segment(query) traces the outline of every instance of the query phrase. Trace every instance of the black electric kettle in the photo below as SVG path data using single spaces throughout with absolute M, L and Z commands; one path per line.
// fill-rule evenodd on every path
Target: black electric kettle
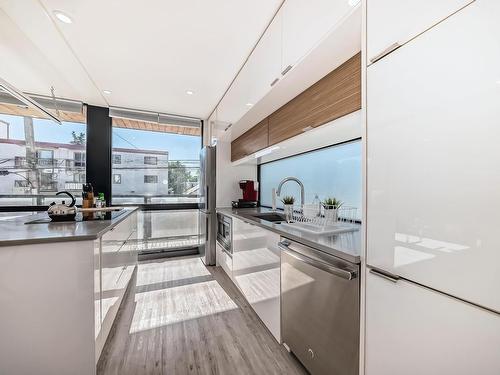
M 68 205 L 66 205 L 64 200 L 59 204 L 52 202 L 49 206 L 47 213 L 49 217 L 52 221 L 70 221 L 75 220 L 76 215 L 77 211 L 77 207 L 75 205 L 76 201 L 73 195 L 66 191 L 62 191 L 55 194 L 58 195 L 65 194 L 71 198 L 71 203 Z

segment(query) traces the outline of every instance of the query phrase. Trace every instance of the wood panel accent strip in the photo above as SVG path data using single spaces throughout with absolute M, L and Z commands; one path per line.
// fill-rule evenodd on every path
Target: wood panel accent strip
M 319 126 L 358 110 L 361 108 L 361 54 L 359 53 L 347 61 L 293 99 L 269 116 L 269 145 L 275 144 L 302 133 L 306 128 Z
M 269 118 L 266 118 L 260 122 L 249 130 L 236 139 L 231 142 L 231 161 L 235 161 L 265 148 L 269 146 Z
M 263 148 L 273 145 L 300 134 L 309 128 L 317 127 L 361 109 L 361 53 L 358 53 L 327 75 L 277 110 L 231 143 L 231 161 L 238 160 Z M 263 124 L 267 124 L 267 143 L 264 142 L 265 135 L 261 133 L 266 129 Z

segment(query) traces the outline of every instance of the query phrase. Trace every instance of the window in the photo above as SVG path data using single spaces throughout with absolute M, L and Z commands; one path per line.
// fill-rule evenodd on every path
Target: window
M 113 174 L 113 184 L 121 184 L 121 174 Z
M 112 203 L 116 205 L 123 204 L 160 204 L 183 203 L 198 203 L 200 164 L 199 157 L 201 145 L 201 128 L 171 125 L 163 125 L 158 123 L 133 120 L 129 119 L 125 121 L 120 118 L 113 118 L 113 142 L 112 146 L 113 164 L 113 175 L 119 174 L 121 183 L 117 183 L 113 177 L 112 192 Z
M 77 167 L 85 167 L 86 155 L 85 153 L 81 152 L 75 152 L 74 155 L 74 166 Z
M 17 167 L 22 167 L 26 165 L 26 158 L 24 157 L 19 156 L 15 156 L 14 162 L 14 166 Z
M 361 219 L 361 193 L 362 185 L 361 152 L 361 140 L 353 141 L 266 163 L 260 165 L 260 197 L 261 205 L 271 207 L 272 203 L 272 189 L 277 188 L 281 180 L 289 176 L 295 177 L 303 182 L 305 190 L 305 203 L 312 203 L 317 195 L 321 201 L 330 197 L 335 197 L 343 202 L 345 206 L 358 208 L 357 213 L 358 219 Z M 296 202 L 300 202 L 300 190 L 297 184 L 288 182 L 283 185 L 281 196 L 290 195 L 296 197 Z M 282 207 L 279 197 L 276 206 Z
M 84 172 L 78 172 L 73 175 L 73 182 L 84 183 L 85 183 L 86 179 L 86 173 Z
M 158 183 L 158 176 L 152 175 L 144 175 L 144 183 Z
M 55 164 L 54 155 L 54 150 L 37 150 L 36 153 L 37 164 L 40 166 L 52 166 Z
M 14 183 L 15 187 L 28 188 L 30 187 L 29 181 L 25 180 L 15 180 Z
M 32 113 L 24 108 L 11 105 L 2 102 L 0 118 L 0 206 L 45 206 L 54 200 L 53 195 L 58 191 L 71 186 L 76 189 L 69 189 L 80 199 L 82 185 L 85 181 L 85 163 L 86 133 L 85 114 L 73 112 L 71 118 L 77 118 L 83 122 L 63 122 L 61 126 L 51 120 L 32 117 Z
M 157 165 L 157 157 L 149 156 L 144 156 L 144 164 L 149 165 Z

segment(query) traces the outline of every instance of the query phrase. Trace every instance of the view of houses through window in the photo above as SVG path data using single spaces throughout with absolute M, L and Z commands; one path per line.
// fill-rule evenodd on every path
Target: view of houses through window
M 85 183 L 86 175 L 85 163 L 86 141 L 86 124 L 74 122 L 64 122 L 61 126 L 50 120 L 34 118 L 26 116 L 5 114 L 0 114 L 0 205 L 20 206 L 43 205 L 49 204 L 57 191 L 65 190 L 75 194 L 79 199 L 81 195 L 82 183 Z
M 63 121 L 62 126 L 50 120 L 20 115 L 0 113 L 0 205 L 20 206 L 47 205 L 53 201 L 56 192 L 65 190 L 75 195 L 78 205 L 80 202 L 82 184 L 86 182 L 86 123 Z M 182 127 L 170 127 L 165 131 L 152 131 L 145 129 L 130 129 L 114 126 L 113 131 L 112 160 L 112 195 L 113 204 L 194 203 L 198 201 L 199 171 L 199 153 L 201 146 L 200 129 L 186 134 Z
M 157 126 L 153 131 L 151 124 L 145 122 L 113 119 L 112 178 L 112 198 L 113 204 L 157 204 L 180 203 L 194 203 L 198 202 L 199 178 L 199 154 L 201 146 L 201 141 L 199 128 L 195 131 L 178 126 Z

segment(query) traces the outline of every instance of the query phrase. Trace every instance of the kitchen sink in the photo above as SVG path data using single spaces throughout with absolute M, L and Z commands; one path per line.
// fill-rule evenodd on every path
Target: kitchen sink
M 270 213 L 265 213 L 253 215 L 252 216 L 256 218 L 272 222 L 280 222 L 285 221 L 285 219 L 284 215 L 282 215 L 272 212 L 268 212 Z

